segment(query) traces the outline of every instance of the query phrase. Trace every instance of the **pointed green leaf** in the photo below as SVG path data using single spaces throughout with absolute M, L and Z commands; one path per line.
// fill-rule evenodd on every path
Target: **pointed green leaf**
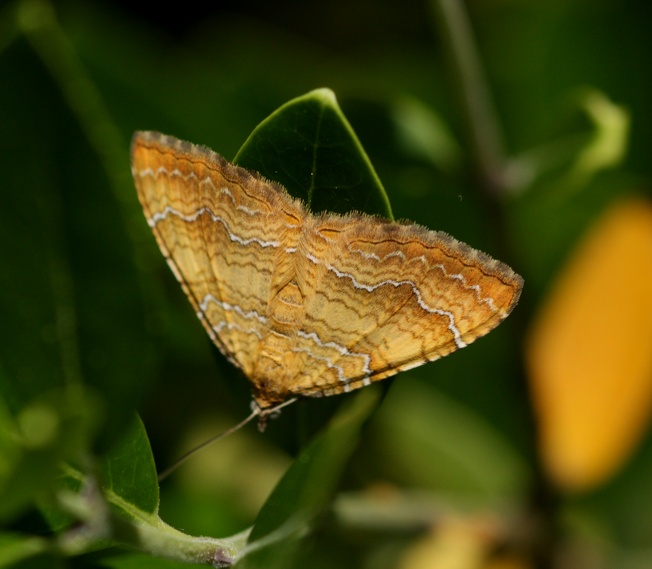
M 244 547 L 248 530 L 230 537 L 219 539 L 192 536 L 179 531 L 162 521 L 158 514 L 159 492 L 154 463 L 147 437 L 140 419 L 136 418 L 128 429 L 124 438 L 107 456 L 103 462 L 101 472 L 102 489 L 100 493 L 90 477 L 70 466 L 65 469 L 68 479 L 83 490 L 73 494 L 62 494 L 62 503 L 68 504 L 69 510 L 77 516 L 85 531 L 74 528 L 59 541 L 62 552 L 72 555 L 109 545 L 108 538 L 115 545 L 147 552 L 156 557 L 192 563 L 209 563 L 216 567 L 227 567 Z
M 299 455 L 277 486 L 259 514 L 248 541 L 244 556 L 236 567 L 249 569 L 262 568 L 269 569 L 288 567 L 301 546 L 300 538 L 309 533 L 317 517 L 329 507 L 343 470 L 357 444 L 361 427 L 379 403 L 380 390 L 376 386 L 361 391 L 347 401 L 326 427 Z
M 148 438 L 140 417 L 135 417 L 131 427 L 121 441 L 110 452 L 103 461 L 102 480 L 104 487 L 127 504 L 149 514 L 158 514 L 159 490 L 156 469 Z
M 241 148 L 234 161 L 239 165 L 258 172 L 270 179 L 283 184 L 290 194 L 305 201 L 314 213 L 325 211 L 345 213 L 355 210 L 392 218 L 390 205 L 382 185 L 359 141 L 338 105 L 333 92 L 328 89 L 318 89 L 288 102 L 259 124 Z

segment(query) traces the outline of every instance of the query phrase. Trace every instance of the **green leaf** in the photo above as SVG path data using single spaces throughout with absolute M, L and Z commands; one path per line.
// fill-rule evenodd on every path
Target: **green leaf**
M 396 478 L 412 486 L 440 488 L 482 501 L 520 497 L 530 481 L 529 472 L 523 460 L 495 429 L 470 410 L 410 377 L 405 377 L 395 384 L 374 422 L 381 451 L 388 459 L 384 462 Z
M 147 435 L 140 418 L 136 416 L 132 426 L 118 445 L 110 451 L 103 461 L 102 474 L 103 487 L 125 503 L 143 512 L 154 514 L 158 514 L 159 496 L 159 489 L 155 464 Z
M 191 563 L 210 563 L 217 567 L 228 566 L 243 548 L 248 532 L 243 532 L 230 537 L 219 539 L 192 536 L 179 531 L 162 521 L 158 514 L 159 493 L 154 463 L 148 440 L 141 421 L 137 419 L 133 421 L 124 438 L 109 454 L 104 461 L 101 470 L 102 489 L 98 490 L 93 478 L 70 466 L 65 469 L 70 482 L 77 482 L 82 491 L 75 493 L 61 493 L 60 501 L 83 525 L 84 532 L 77 527 L 60 538 L 59 547 L 62 552 L 72 555 L 112 544 L 149 553 L 157 557 Z
M 25 38 L 6 53 L 0 62 L 1 82 L 15 85 L 1 96 L 0 123 L 13 134 L 0 143 L 0 167 L 5 187 L 12 189 L 0 194 L 0 267 L 0 305 L 5 333 L 0 344 L 0 360 L 8 374 L 0 376 L 0 393 L 14 414 L 43 392 L 64 385 L 83 384 L 92 386 L 107 401 L 106 428 L 98 432 L 104 449 L 119 435 L 152 370 L 153 352 L 146 325 L 149 314 L 134 254 L 137 233 L 130 219 L 129 199 L 135 211 L 136 197 L 129 175 L 127 140 L 122 139 L 97 90 L 47 2 L 15 2 L 15 23 L 21 27 Z M 29 123 L 24 123 L 19 109 L 30 108 Z M 19 84 L 9 79 L 18 73 L 25 80 Z
M 51 558 L 44 558 L 44 554 L 48 553 L 48 545 L 45 539 L 38 537 L 26 537 L 22 535 L 5 533 L 0 536 L 0 567 L 45 567 L 52 568 L 57 566 L 55 561 Z M 24 562 L 24 564 L 18 565 L 20 562 Z
M 317 517 L 329 507 L 345 466 L 356 447 L 362 426 L 378 404 L 381 391 L 375 386 L 361 391 L 347 401 L 326 427 L 299 455 L 277 486 L 259 514 L 248 541 L 243 558 L 236 564 L 239 569 L 250 569 L 261 568 L 270 569 L 288 567 L 302 545 L 301 538 L 307 534 L 315 523 Z
M 6 519 L 16 515 L 42 498 L 46 497 L 59 486 L 60 466 L 65 461 L 78 461 L 84 454 L 96 430 L 98 407 L 96 399 L 80 388 L 70 388 L 48 392 L 33 400 L 21 410 L 14 421 L 9 421 L 6 412 L 0 421 L 3 468 L 0 474 L 0 519 Z
M 573 166 L 567 174 L 567 182 L 570 187 L 579 188 L 584 186 L 600 171 L 618 166 L 625 158 L 627 153 L 631 126 L 631 117 L 629 111 L 624 107 L 613 102 L 604 94 L 597 90 L 586 90 L 582 95 L 580 102 L 582 109 L 587 115 L 593 126 L 593 132 L 588 142 L 576 156 Z
M 460 167 L 462 160 L 462 150 L 445 121 L 436 111 L 420 100 L 414 97 L 405 95 L 396 99 L 388 108 L 395 127 L 398 140 L 403 151 L 408 155 L 421 158 L 431 163 L 434 167 L 446 172 L 453 172 Z
M 314 213 L 326 211 L 345 213 L 356 210 L 392 218 L 391 208 L 383 187 L 359 141 L 338 105 L 334 93 L 328 89 L 319 89 L 287 102 L 259 124 L 241 148 L 234 161 L 239 165 L 258 172 L 272 180 L 280 183 L 295 197 L 302 199 Z

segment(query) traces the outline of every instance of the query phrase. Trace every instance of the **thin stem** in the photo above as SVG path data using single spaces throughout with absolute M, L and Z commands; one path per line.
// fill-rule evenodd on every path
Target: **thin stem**
M 136 203 L 135 193 L 130 189 L 128 168 L 124 168 L 124 143 L 123 138 L 99 90 L 84 66 L 76 51 L 75 47 L 59 24 L 52 4 L 47 0 L 21 0 L 17 5 L 17 19 L 25 36 L 50 73 L 77 119 L 79 124 L 100 160 L 109 181 L 119 203 Z
M 497 115 L 491 99 L 489 88 L 485 80 L 468 17 L 461 0 L 432 0 L 440 30 L 446 44 L 458 85 L 463 110 L 466 120 L 473 151 L 482 182 L 494 198 L 503 193 L 506 188 L 505 171 L 505 157 L 502 134 Z
M 505 152 L 501 127 L 483 71 L 467 14 L 462 0 L 431 0 L 458 85 L 462 108 L 466 121 L 475 161 L 485 193 L 488 217 L 498 231 L 499 244 L 508 259 L 511 255 L 511 242 L 505 232 L 504 211 L 499 200 L 519 182 L 509 172 L 509 160 Z M 529 544 L 529 552 L 537 569 L 548 569 L 552 565 L 557 523 L 557 497 L 538 464 L 536 470 L 537 475 L 533 484 L 533 503 L 525 514 L 527 520 L 536 520 L 536 535 Z M 520 310 L 512 319 L 512 324 L 523 334 L 527 324 L 524 316 L 532 311 Z M 521 377 L 518 384 L 523 404 L 531 407 L 530 395 L 525 391 L 526 379 Z M 531 412 L 528 427 L 531 431 L 532 440 L 536 441 L 534 416 Z M 538 461 L 538 454 L 534 452 L 533 460 Z

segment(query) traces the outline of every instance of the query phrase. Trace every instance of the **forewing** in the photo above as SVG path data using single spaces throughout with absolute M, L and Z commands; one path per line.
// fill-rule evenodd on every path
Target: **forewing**
M 145 132 L 135 134 L 132 145 L 132 170 L 139 197 L 148 222 L 168 263 L 190 300 L 211 338 L 224 354 L 249 376 L 266 328 L 266 313 L 272 274 L 287 246 L 288 229 L 299 224 L 302 213 L 296 204 L 269 182 L 229 163 L 212 151 L 165 135 Z

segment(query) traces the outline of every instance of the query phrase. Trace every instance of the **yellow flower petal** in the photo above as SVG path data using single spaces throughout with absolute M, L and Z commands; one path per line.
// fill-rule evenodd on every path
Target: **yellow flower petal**
M 545 302 L 529 336 L 526 356 L 534 403 L 539 419 L 540 449 L 545 467 L 553 480 L 565 490 L 585 490 L 604 482 L 624 463 L 640 438 L 649 420 L 652 400 L 652 207 L 647 201 L 633 199 L 614 205 L 591 231 L 574 254 Z

